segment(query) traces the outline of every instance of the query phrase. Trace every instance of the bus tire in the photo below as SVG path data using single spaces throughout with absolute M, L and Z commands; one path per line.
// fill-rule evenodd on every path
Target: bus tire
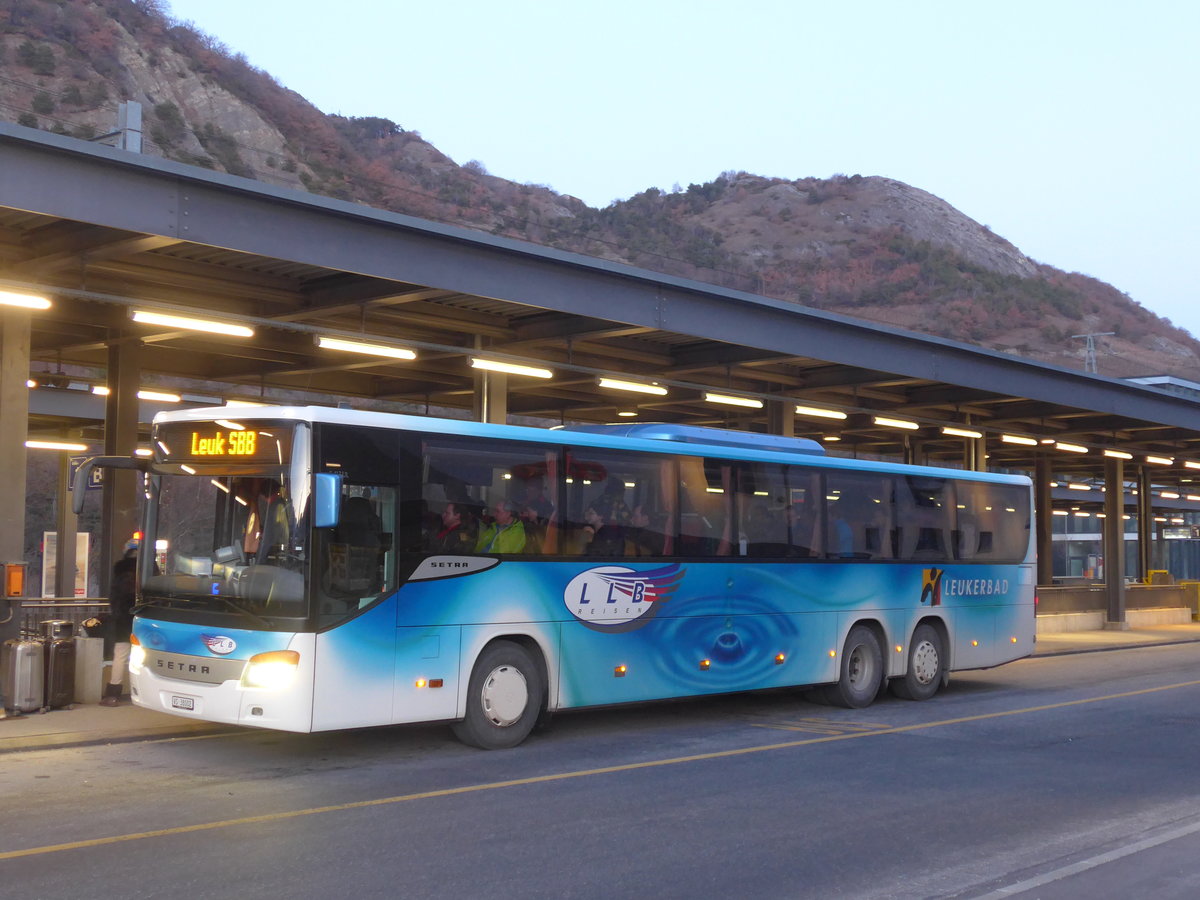
M 541 669 L 529 651 L 517 643 L 500 640 L 487 646 L 475 663 L 468 686 L 465 718 L 451 725 L 455 736 L 466 745 L 488 750 L 513 748 L 528 736 L 541 714 L 545 687 Z
M 834 684 L 826 686 L 824 690 L 825 699 L 829 704 L 846 708 L 864 708 L 873 703 L 880 689 L 884 676 L 882 652 L 874 631 L 865 625 L 854 625 L 847 636 L 840 662 L 839 680 Z
M 917 701 L 929 699 L 935 695 L 945 679 L 945 656 L 943 642 L 939 630 L 924 622 L 915 629 L 909 644 L 907 671 L 904 677 L 895 679 L 891 685 L 892 693 L 904 699 Z

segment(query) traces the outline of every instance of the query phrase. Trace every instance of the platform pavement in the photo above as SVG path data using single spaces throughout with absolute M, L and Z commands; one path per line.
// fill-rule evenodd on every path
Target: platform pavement
M 135 707 L 126 700 L 119 707 L 104 707 L 97 704 L 76 704 L 72 708 L 0 718 L 0 753 L 51 749 L 76 746 L 174 739 L 197 739 L 219 735 L 250 732 L 254 729 L 196 721 Z M 1182 643 L 1200 642 L 1200 622 L 1143 627 L 1124 630 L 1095 630 L 1038 635 L 1035 656 L 1040 657 Z
M 232 726 L 190 720 L 134 706 L 126 699 L 117 707 L 105 707 L 98 704 L 75 704 L 69 708 L 19 715 L 8 714 L 7 718 L 0 719 L 0 754 L 17 751 L 54 749 L 63 747 L 169 739 L 191 738 L 251 730 Z

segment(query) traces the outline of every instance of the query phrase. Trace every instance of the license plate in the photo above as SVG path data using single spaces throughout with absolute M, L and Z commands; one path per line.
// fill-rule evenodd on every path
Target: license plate
M 193 698 L 177 696 L 172 696 L 170 700 L 172 708 L 193 711 L 195 702 Z

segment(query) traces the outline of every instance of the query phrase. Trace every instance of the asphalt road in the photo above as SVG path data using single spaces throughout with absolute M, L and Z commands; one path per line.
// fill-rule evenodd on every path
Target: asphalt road
M 487 753 L 462 747 L 440 726 L 304 735 L 260 733 L 7 754 L 0 761 L 0 896 L 47 898 L 244 896 L 455 898 L 786 897 L 1196 897 L 1200 889 L 1200 643 L 1027 660 L 991 671 L 958 675 L 944 693 L 924 704 L 887 699 L 858 712 L 811 705 L 791 691 L 565 714 L 517 750 Z

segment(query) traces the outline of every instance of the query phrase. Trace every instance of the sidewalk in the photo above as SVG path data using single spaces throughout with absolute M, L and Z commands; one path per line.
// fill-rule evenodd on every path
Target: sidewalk
M 112 708 L 91 704 L 79 704 L 70 709 L 55 710 L 42 714 L 28 714 L 0 719 L 0 753 L 152 740 L 193 738 L 250 731 L 239 727 L 196 721 L 135 707 L 126 701 L 121 706 Z M 1183 643 L 1200 642 L 1200 621 L 1186 624 L 1141 627 L 1124 631 L 1097 630 L 1038 635 L 1034 656 L 1041 657 Z
M 1038 633 L 1034 656 L 1049 656 L 1181 643 L 1200 642 L 1200 622 L 1190 622 L 1185 624 L 1162 625 L 1135 627 L 1125 631 L 1113 630 L 1096 630 L 1056 633 Z
M 8 717 L 0 720 L 0 753 L 100 744 L 105 744 L 235 733 L 246 729 L 233 726 L 190 720 L 133 706 L 129 701 L 123 701 L 120 707 L 104 707 L 97 704 L 77 704 L 70 708 Z

